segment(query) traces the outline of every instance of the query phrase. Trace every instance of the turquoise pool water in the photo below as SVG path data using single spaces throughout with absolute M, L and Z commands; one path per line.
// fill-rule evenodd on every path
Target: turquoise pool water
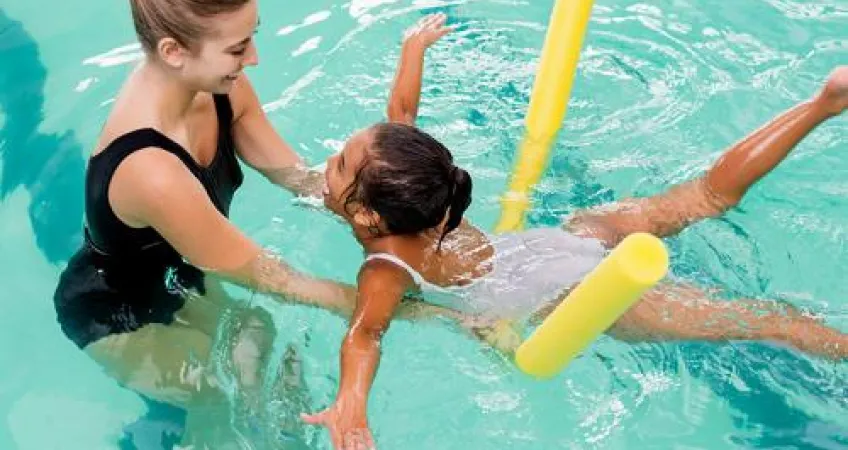
M 848 449 L 848 368 L 768 345 L 645 344 L 632 347 L 604 337 L 554 381 L 541 383 L 524 377 L 446 326 L 398 324 L 390 332 L 372 402 L 371 421 L 382 449 L 773 448 Z M 120 83 L 138 54 L 125 1 L 0 0 L 0 346 L 0 449 L 64 449 L 159 448 L 160 434 L 180 427 L 179 414 L 149 408 L 138 396 L 117 386 L 60 334 L 50 298 L 60 269 L 80 238 L 82 176 L 85 160 Z M 572 209 L 630 195 L 649 195 L 701 172 L 726 147 L 783 109 L 812 94 L 833 66 L 848 61 L 848 6 L 841 0 L 752 0 L 745 2 L 674 0 L 657 5 L 626 0 L 597 0 L 566 124 L 531 215 L 533 224 L 548 224 Z M 498 214 L 498 198 L 510 169 L 550 8 L 551 0 L 388 1 L 261 1 L 260 66 L 248 71 L 274 124 L 310 163 L 321 163 L 351 131 L 381 118 L 402 30 L 429 10 L 445 10 L 461 29 L 430 52 L 420 124 L 447 143 L 476 179 L 476 195 L 470 218 L 490 228 Z M 844 118 L 823 125 L 772 175 L 754 188 L 741 206 L 722 219 L 698 224 L 671 241 L 675 273 L 738 296 L 784 299 L 816 310 L 832 325 L 848 331 L 848 300 L 843 283 L 848 272 L 848 134 Z M 254 238 L 278 249 L 298 267 L 351 282 L 362 256 L 343 226 L 330 217 L 293 205 L 291 197 L 251 173 L 234 206 L 233 220 Z M 327 314 L 291 307 L 270 307 L 280 327 L 278 354 L 291 342 L 301 351 L 310 409 L 323 408 L 333 397 L 337 374 L 337 350 L 345 324 Z M 272 416 L 292 414 L 284 399 L 268 404 Z M 308 429 L 311 448 L 327 448 L 325 435 Z

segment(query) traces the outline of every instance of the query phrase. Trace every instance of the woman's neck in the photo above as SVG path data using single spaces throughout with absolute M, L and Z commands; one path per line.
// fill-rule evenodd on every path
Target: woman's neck
M 135 74 L 141 82 L 140 86 L 153 86 L 154 88 L 145 93 L 149 98 L 162 127 L 169 128 L 184 122 L 198 92 L 192 89 L 179 79 L 168 72 L 170 69 L 148 58 L 140 65 Z

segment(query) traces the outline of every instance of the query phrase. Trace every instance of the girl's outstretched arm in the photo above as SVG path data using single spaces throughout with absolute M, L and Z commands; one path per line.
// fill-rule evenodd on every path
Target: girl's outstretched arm
M 313 415 L 303 415 L 306 423 L 327 426 L 336 449 L 373 448 L 373 439 L 367 423 L 367 403 L 372 383 L 377 371 L 381 354 L 380 346 L 382 337 L 388 328 L 390 322 L 407 289 L 413 282 L 409 274 L 391 262 L 378 260 L 365 263 L 359 275 L 359 296 L 356 309 L 350 323 L 349 330 L 341 346 L 341 379 L 335 403 L 324 411 Z
M 390 95 L 387 108 L 387 117 L 390 122 L 399 122 L 414 126 L 417 116 L 421 90 L 425 52 L 431 45 L 450 32 L 452 28 L 445 26 L 446 14 L 433 14 L 425 17 L 416 25 L 408 30 L 405 35 L 394 83 Z

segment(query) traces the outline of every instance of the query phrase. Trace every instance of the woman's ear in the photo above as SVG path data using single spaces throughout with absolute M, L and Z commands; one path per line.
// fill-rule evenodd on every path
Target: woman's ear
M 169 66 L 175 69 L 182 69 L 185 64 L 185 59 L 187 52 L 176 40 L 170 37 L 160 39 L 157 43 L 157 51 L 162 61 Z

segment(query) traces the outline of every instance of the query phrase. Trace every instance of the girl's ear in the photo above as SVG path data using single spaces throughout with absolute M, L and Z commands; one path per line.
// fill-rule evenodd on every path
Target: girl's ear
M 353 215 L 353 220 L 356 225 L 363 227 L 379 227 L 381 220 L 380 215 L 376 212 L 367 208 L 363 207 L 359 207 Z

